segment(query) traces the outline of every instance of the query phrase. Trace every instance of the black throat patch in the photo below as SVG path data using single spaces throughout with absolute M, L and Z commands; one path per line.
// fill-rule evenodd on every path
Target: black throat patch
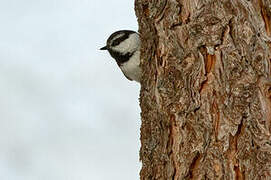
M 132 52 L 129 52 L 125 54 L 120 53 L 112 50 L 108 50 L 110 54 L 116 61 L 119 66 L 120 66 L 124 63 L 128 61 L 133 55 L 135 52 L 136 51 Z

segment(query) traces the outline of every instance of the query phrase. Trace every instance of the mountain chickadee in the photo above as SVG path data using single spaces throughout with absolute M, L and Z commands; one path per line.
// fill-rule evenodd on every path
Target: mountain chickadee
M 139 34 L 134 31 L 128 30 L 122 30 L 115 32 L 110 35 L 110 36 L 107 40 L 106 46 L 105 46 L 99 49 L 102 50 L 108 50 L 110 54 L 116 61 L 121 70 L 127 79 L 132 80 L 130 81 L 135 80 L 135 81 L 140 82 L 141 77 L 140 58 L 140 39 Z

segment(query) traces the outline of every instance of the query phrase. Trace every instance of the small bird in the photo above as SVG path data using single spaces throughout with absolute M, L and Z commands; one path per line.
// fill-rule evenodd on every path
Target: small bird
M 139 82 L 140 82 L 141 77 L 140 58 L 140 37 L 138 33 L 134 31 L 128 30 L 119 30 L 121 31 L 117 31 L 110 35 L 110 36 L 107 40 L 106 46 L 105 46 L 99 49 L 102 50 L 108 50 L 110 54 L 116 61 L 121 70 L 127 79 L 132 80 Z

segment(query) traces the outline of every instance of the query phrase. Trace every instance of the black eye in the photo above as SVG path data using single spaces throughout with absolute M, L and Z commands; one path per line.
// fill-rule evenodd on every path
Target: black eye
M 122 37 L 119 38 L 113 41 L 111 46 L 116 46 L 120 44 L 122 40 Z
M 120 37 L 114 40 L 113 41 L 111 45 L 112 46 L 116 46 L 120 44 L 122 42 L 129 38 L 129 34 L 127 33 L 124 34 Z

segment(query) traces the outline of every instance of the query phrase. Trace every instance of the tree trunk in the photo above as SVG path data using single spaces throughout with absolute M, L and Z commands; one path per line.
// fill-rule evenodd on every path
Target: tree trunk
M 140 157 L 142 161 L 142 168 L 140 174 L 141 180 L 158 179 L 167 180 L 196 179 L 271 179 L 271 79 L 270 75 L 271 45 L 271 0 L 135 0 L 135 8 L 139 24 L 139 30 L 142 40 L 141 58 L 143 71 L 143 76 L 140 99 L 140 104 L 142 111 L 141 144 Z

